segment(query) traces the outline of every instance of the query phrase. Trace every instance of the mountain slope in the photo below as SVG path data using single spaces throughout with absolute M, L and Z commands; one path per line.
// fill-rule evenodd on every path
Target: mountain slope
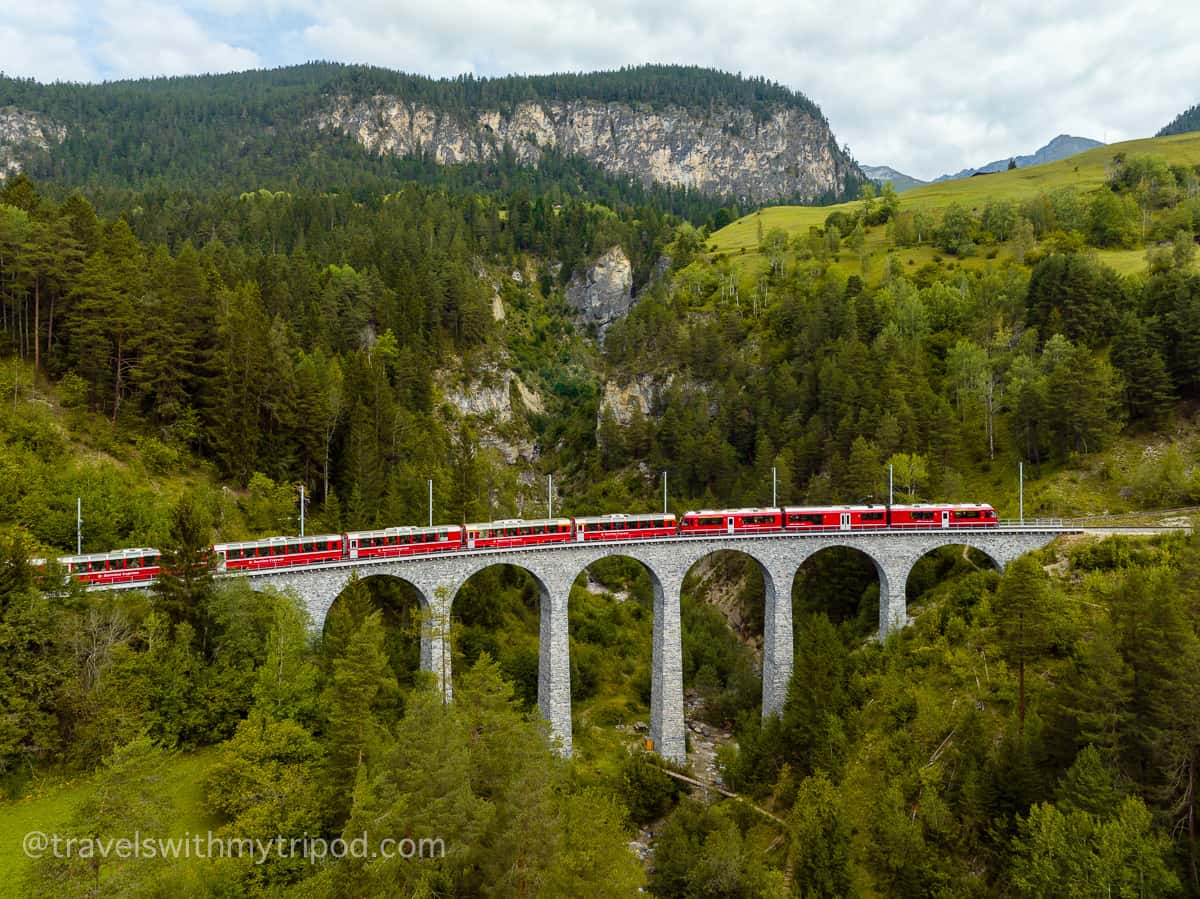
M 1020 168 L 1057 161 L 1105 145 L 1092 139 L 1060 134 L 1032 154 L 1013 157 L 1016 167 Z M 964 178 L 980 173 L 991 173 L 1003 171 L 1008 168 L 1010 159 L 1007 158 L 993 161 L 981 167 L 964 169 L 954 174 L 947 174 L 934 179 L 934 183 L 943 181 Z
M 0 131 L 0 158 L 8 172 L 19 170 L 67 186 L 100 185 L 139 189 L 151 183 L 244 189 L 263 185 L 283 190 L 297 183 L 320 187 L 352 187 L 370 177 L 439 179 L 433 165 L 482 164 L 481 179 L 497 169 L 539 165 L 549 153 L 585 160 L 610 178 L 756 203 L 786 199 L 824 203 L 853 193 L 866 176 L 840 148 L 822 112 L 804 95 L 777 84 L 695 67 L 645 66 L 610 72 L 529 77 L 432 79 L 377 68 L 317 63 L 269 71 L 85 85 L 44 84 L 0 78 L 0 105 L 23 130 Z M 54 137 L 37 142 L 22 138 L 32 131 Z
M 1179 114 L 1179 115 L 1170 123 L 1158 132 L 1156 136 L 1166 136 L 1196 131 L 1200 131 L 1200 103 Z

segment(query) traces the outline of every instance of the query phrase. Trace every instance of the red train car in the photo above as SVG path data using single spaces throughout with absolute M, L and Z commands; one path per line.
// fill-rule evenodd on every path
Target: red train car
M 149 583 L 161 573 L 160 551 L 150 548 L 136 548 L 96 554 L 62 557 L 57 560 L 66 568 L 71 577 L 90 585 L 103 585 Z
M 463 546 L 463 527 L 455 525 L 430 527 L 395 527 L 381 530 L 350 532 L 345 535 L 348 559 L 357 559 L 405 556 L 433 552 L 461 550 Z
M 578 542 L 605 540 L 641 539 L 676 536 L 677 530 L 677 521 L 674 514 L 647 513 L 634 515 L 624 514 L 614 514 L 601 516 L 579 517 L 574 518 L 575 538 Z
M 917 528 L 956 528 L 995 527 L 999 525 L 999 519 L 993 507 L 988 504 L 919 504 L 891 506 L 891 527 L 905 529 Z
M 260 570 L 341 560 L 343 556 L 344 536 L 339 534 L 299 537 L 276 537 L 255 541 L 218 544 L 212 547 L 218 571 L 237 570 Z
M 483 523 L 466 524 L 466 543 L 468 548 L 534 546 L 552 543 L 571 542 L 573 529 L 571 519 L 565 518 L 531 520 L 512 519 Z
M 783 528 L 781 509 L 744 509 L 688 511 L 679 521 L 679 536 L 693 536 L 723 534 L 735 534 L 778 531 Z
M 783 511 L 786 531 L 867 530 L 885 528 L 889 525 L 886 507 L 869 505 L 847 505 L 843 506 L 785 507 Z

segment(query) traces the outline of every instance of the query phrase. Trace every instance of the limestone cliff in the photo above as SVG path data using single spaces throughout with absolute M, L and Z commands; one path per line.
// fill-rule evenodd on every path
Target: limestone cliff
M 607 250 L 590 266 L 574 275 L 566 290 L 567 301 L 586 323 L 597 324 L 602 331 L 613 321 L 625 314 L 633 301 L 632 291 L 633 277 L 631 262 L 619 245 Z
M 584 100 L 521 102 L 507 114 L 494 109 L 454 115 L 392 95 L 380 95 L 358 102 L 339 96 L 314 121 L 316 127 L 348 134 L 372 152 L 402 156 L 422 152 L 442 165 L 490 160 L 507 144 L 521 164 L 535 164 L 546 147 L 583 157 L 613 174 L 762 203 L 785 197 L 812 200 L 842 192 L 847 178 L 866 180 L 859 167 L 840 150 L 826 121 L 804 110 L 779 104 L 757 117 L 750 109 L 731 107 L 700 112 L 677 106 L 656 107 Z
M 66 128 L 43 117 L 11 106 L 0 108 L 0 181 L 20 172 L 30 152 L 36 150 L 49 150 L 52 144 L 62 143 L 66 136 Z

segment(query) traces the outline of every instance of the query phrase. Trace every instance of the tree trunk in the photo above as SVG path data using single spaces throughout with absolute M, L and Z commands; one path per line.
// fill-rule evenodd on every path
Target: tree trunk
M 38 381 L 38 376 L 40 364 L 40 278 L 34 278 L 34 285 L 34 389 L 36 392 Z
M 1021 647 L 1019 665 L 1019 732 L 1022 737 L 1024 733 L 1025 713 L 1026 706 L 1025 701 L 1025 662 L 1024 653 L 1023 610 L 1019 612 L 1019 639 Z
M 55 296 L 52 294 L 50 305 L 48 328 L 47 347 L 48 361 L 52 355 L 52 344 L 55 306 Z
M 112 419 L 114 423 L 117 421 L 119 410 L 122 381 L 121 383 L 123 362 L 122 353 L 122 342 L 119 337 L 116 343 L 116 369 L 114 399 L 114 407 Z

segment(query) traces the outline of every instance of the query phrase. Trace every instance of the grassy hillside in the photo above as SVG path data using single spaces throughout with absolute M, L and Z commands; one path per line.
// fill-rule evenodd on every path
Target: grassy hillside
M 39 787 L 31 794 L 19 800 L 0 802 L 0 897 L 23 895 L 23 881 L 32 863 L 21 849 L 22 837 L 30 831 L 67 834 L 77 806 L 91 794 L 95 787 L 95 776 L 51 782 Z M 170 803 L 175 815 L 166 836 L 175 837 L 204 832 L 220 823 L 205 806 L 202 780 L 216 753 L 210 747 L 193 752 L 180 753 L 171 759 L 164 773 L 163 795 Z
M 935 221 L 951 203 L 959 203 L 978 214 L 988 200 L 1009 200 L 1019 202 L 1066 186 L 1086 193 L 1105 184 L 1108 164 L 1116 153 L 1160 155 L 1169 164 L 1200 165 L 1200 131 L 1172 136 L 1137 140 L 1103 146 L 1057 162 L 975 177 L 926 185 L 900 194 L 900 211 L 922 211 L 932 214 Z M 710 257 L 731 256 L 739 270 L 762 261 L 758 249 L 759 237 L 774 228 L 782 228 L 791 235 L 805 234 L 810 227 L 822 227 L 827 217 L 835 211 L 852 212 L 861 206 L 859 200 L 828 207 L 782 206 L 759 210 L 712 234 L 706 245 L 711 249 Z M 1102 260 L 1124 274 L 1142 271 L 1147 266 L 1143 249 L 1099 251 Z M 866 246 L 872 257 L 882 257 L 889 249 L 883 227 L 868 229 Z M 929 246 L 900 249 L 904 262 L 918 267 L 932 260 L 936 251 Z M 857 254 L 845 250 L 835 265 L 847 274 L 862 274 Z M 988 260 L 982 255 L 961 260 L 963 267 L 980 268 Z M 1000 247 L 996 260 L 1012 256 L 1011 248 Z

